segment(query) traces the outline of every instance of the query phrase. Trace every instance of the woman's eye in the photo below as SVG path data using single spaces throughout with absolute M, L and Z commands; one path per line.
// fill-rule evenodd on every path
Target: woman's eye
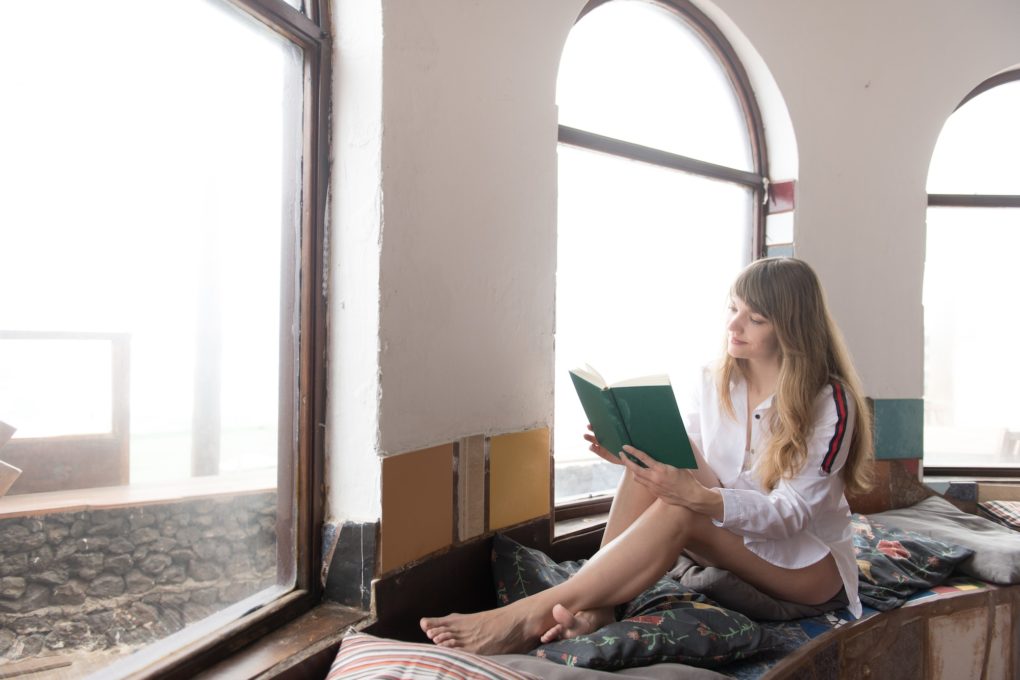
M 750 318 L 751 323 L 756 325 L 760 325 L 765 323 L 765 319 L 753 318 L 754 317 Z

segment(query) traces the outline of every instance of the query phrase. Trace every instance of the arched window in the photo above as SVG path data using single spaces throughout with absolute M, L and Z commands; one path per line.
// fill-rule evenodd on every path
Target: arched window
M 578 364 L 589 363 L 610 379 L 669 372 L 681 402 L 699 365 L 717 355 L 722 343 L 722 321 L 728 287 L 737 271 L 762 251 L 763 195 L 766 172 L 760 117 L 745 74 L 726 38 L 700 11 L 684 1 L 613 0 L 590 3 L 570 33 L 560 65 L 557 93 L 560 120 L 555 423 L 556 494 L 558 503 L 603 492 L 614 487 L 621 468 L 593 461 L 581 438 L 586 423 L 567 373 Z
M 1020 396 L 1014 386 L 1020 378 L 1020 366 L 1014 359 L 1014 343 L 1020 335 L 1020 317 L 1016 312 L 1016 253 L 1020 251 L 1020 141 L 1015 122 L 1020 118 L 1020 68 L 992 77 L 969 94 L 947 121 L 939 137 L 929 169 L 926 256 L 924 282 L 925 356 L 925 402 L 924 459 L 927 472 L 937 472 L 938 468 L 986 468 L 989 473 L 1020 466 Z

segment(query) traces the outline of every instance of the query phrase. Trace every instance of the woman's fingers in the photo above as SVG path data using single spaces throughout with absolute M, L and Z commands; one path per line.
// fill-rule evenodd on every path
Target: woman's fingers
M 622 464 L 619 457 L 601 445 L 594 434 L 584 434 L 583 438 L 589 442 L 589 450 L 605 460 L 613 464 Z M 592 430 L 591 425 L 589 424 L 587 429 Z
M 659 464 L 653 458 L 644 452 L 630 445 L 623 445 L 623 451 L 638 459 L 648 467 Z

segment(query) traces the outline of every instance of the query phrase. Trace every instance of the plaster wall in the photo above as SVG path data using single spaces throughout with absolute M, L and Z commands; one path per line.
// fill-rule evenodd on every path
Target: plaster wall
M 337 4 L 337 130 L 333 165 L 330 438 L 331 514 L 378 513 L 378 487 L 378 457 L 464 438 L 552 425 L 556 219 L 556 72 L 564 41 L 585 0 L 378 0 Z M 1020 5 L 1013 0 L 958 3 L 941 0 L 826 2 L 721 0 L 697 3 L 718 21 L 747 62 L 765 108 L 786 105 L 794 134 L 782 126 L 784 117 L 765 111 L 776 179 L 797 177 L 796 253 L 817 268 L 871 397 L 920 399 L 923 391 L 921 291 L 924 261 L 925 180 L 931 153 L 943 122 L 966 93 L 988 76 L 1020 62 Z

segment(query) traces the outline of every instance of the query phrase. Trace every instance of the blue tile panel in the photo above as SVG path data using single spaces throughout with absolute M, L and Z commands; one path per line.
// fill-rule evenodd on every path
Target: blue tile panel
M 872 403 L 874 411 L 875 455 L 877 459 L 921 459 L 923 455 L 923 399 L 874 399 Z

